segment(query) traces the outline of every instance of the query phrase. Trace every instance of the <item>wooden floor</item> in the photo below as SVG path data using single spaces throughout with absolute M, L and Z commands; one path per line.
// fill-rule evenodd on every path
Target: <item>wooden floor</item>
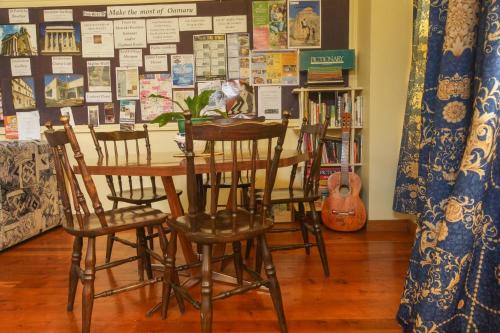
M 351 234 L 336 233 L 325 231 L 331 274 L 330 278 L 323 278 L 319 257 L 315 248 L 309 257 L 301 250 L 273 254 L 282 291 L 289 332 L 343 332 L 381 333 L 401 332 L 394 318 L 398 307 L 412 242 L 412 235 L 395 222 L 385 222 L 367 230 Z M 78 290 L 74 312 L 66 313 L 67 282 L 72 242 L 71 237 L 59 228 L 17 246 L 0 254 L 0 332 L 7 333 L 35 332 L 50 333 L 79 332 L 81 328 L 81 285 Z M 185 315 L 180 315 L 175 302 L 171 303 L 168 320 L 162 321 L 157 313 L 151 318 L 145 318 L 145 312 L 159 300 L 160 285 L 95 300 L 92 324 L 92 332 L 199 332 L 199 312 L 188 305 Z M 214 309 L 214 332 L 278 332 L 278 326 L 269 295 L 262 292 L 253 292 L 216 302 Z M 136 278 L 136 264 L 132 263 L 98 273 L 96 281 L 96 291 L 119 284 L 130 282 Z M 115 246 L 115 257 L 132 254 L 131 250 L 119 244 Z M 99 239 L 97 256 L 98 261 L 104 257 L 105 239 Z M 275 234 L 270 243 L 279 242 Z M 194 288 L 194 292 L 198 295 L 199 290 Z

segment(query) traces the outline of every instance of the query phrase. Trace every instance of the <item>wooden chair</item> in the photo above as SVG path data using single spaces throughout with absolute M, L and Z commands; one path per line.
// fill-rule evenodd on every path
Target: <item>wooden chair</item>
M 133 152 L 135 147 L 136 158 L 139 159 L 141 154 L 146 154 L 148 160 L 151 160 L 151 150 L 147 124 L 143 125 L 144 131 L 126 131 L 96 132 L 93 125 L 90 124 L 89 127 L 99 158 L 109 159 L 111 154 L 117 161 L 119 155 L 129 160 L 129 141 L 131 144 L 130 150 Z M 129 204 L 151 206 L 153 202 L 165 201 L 167 197 L 163 188 L 156 188 L 155 177 L 150 177 L 150 187 L 146 187 L 143 177 L 134 177 L 128 176 L 126 181 L 123 181 L 121 176 L 105 176 L 111 193 L 106 197 L 113 202 L 113 209 L 117 209 L 120 202 Z M 106 263 L 110 262 L 114 240 L 129 246 L 128 243 L 114 234 L 110 234 L 107 239 L 106 254 Z M 152 227 L 148 227 L 148 238 L 150 248 L 154 249 L 153 237 L 157 236 L 152 232 Z M 177 195 L 181 195 L 183 191 L 177 191 Z
M 327 129 L 330 122 L 330 116 L 327 112 L 326 118 L 323 124 L 308 125 L 307 117 L 303 119 L 296 150 L 301 153 L 304 149 L 312 149 L 312 157 L 310 161 L 304 163 L 304 173 L 303 186 L 299 188 L 294 185 L 298 167 L 298 163 L 292 166 L 288 188 L 278 189 L 274 189 L 270 201 L 271 205 L 284 204 L 293 205 L 298 204 L 298 212 L 292 209 L 294 220 L 299 222 L 299 228 L 292 227 L 290 228 L 276 227 L 270 230 L 271 233 L 301 232 L 304 243 L 279 245 L 270 246 L 270 251 L 287 250 L 292 250 L 300 248 L 305 248 L 306 255 L 310 255 L 310 247 L 317 246 L 325 276 L 329 276 L 329 266 L 324 241 L 320 224 L 320 216 L 316 210 L 314 202 L 320 199 L 319 188 L 319 175 L 323 150 Z M 259 272 L 262 265 L 262 258 L 260 251 L 256 250 L 256 270 Z M 309 242 L 309 232 L 315 236 L 316 243 Z M 248 256 L 252 242 L 247 242 L 246 256 Z M 304 147 L 304 140 L 309 142 L 308 147 Z M 306 203 L 309 207 L 309 211 L 307 213 L 305 207 Z
M 63 130 L 54 130 L 51 124 L 47 124 L 48 129 L 45 133 L 48 142 L 52 149 L 57 179 L 57 185 L 65 217 L 63 228 L 74 237 L 72 258 L 69 276 L 69 286 L 67 310 L 72 311 L 79 278 L 83 284 L 82 303 L 82 332 L 86 333 L 90 332 L 91 320 L 94 299 L 132 290 L 158 282 L 161 278 L 153 278 L 149 254 L 154 254 L 147 248 L 144 228 L 150 226 L 157 226 L 162 248 L 166 250 L 167 242 L 162 224 L 166 221 L 167 215 L 158 210 L 143 206 L 126 207 L 109 211 L 104 211 L 98 196 L 95 184 L 88 172 L 83 155 L 67 116 L 62 116 L 61 120 L 65 126 Z M 132 257 L 96 266 L 96 241 L 97 237 L 135 229 L 137 237 L 137 256 Z M 94 283 L 96 271 L 113 267 L 138 260 L 139 276 L 140 281 L 98 293 L 94 293 Z M 67 143 L 71 146 L 83 180 L 84 186 L 90 198 L 94 213 L 91 213 L 68 157 L 66 147 Z M 87 239 L 87 245 L 84 269 L 80 267 L 84 237 Z M 144 279 L 144 266 L 148 267 L 148 280 Z M 178 304 L 183 307 L 182 298 Z M 174 280 L 177 275 L 174 272 Z
M 260 123 L 253 121 L 244 121 L 228 125 L 212 123 L 192 125 L 190 113 L 185 113 L 186 123 L 186 140 L 187 150 L 186 159 L 187 189 L 189 204 L 188 214 L 173 220 L 166 220 L 172 232 L 167 252 L 167 268 L 164 283 L 162 311 L 162 317 L 166 318 L 171 288 L 177 291 L 197 309 L 201 309 L 201 332 L 207 333 L 212 331 L 212 302 L 218 300 L 264 286 L 269 288 L 274 306 L 277 313 L 281 332 L 287 332 L 287 330 L 280 289 L 271 255 L 267 245 L 265 234 L 274 224 L 268 213 L 269 199 L 276 175 L 280 155 L 288 123 L 288 112 L 282 123 Z M 200 196 L 195 179 L 191 175 L 195 174 L 195 166 L 193 148 L 193 140 L 207 140 L 209 145 L 209 156 L 206 157 L 211 177 L 215 179 L 217 172 L 217 164 L 221 162 L 215 153 L 214 141 L 226 141 L 231 143 L 232 158 L 225 162 L 232 169 L 232 180 L 228 207 L 218 209 L 217 202 L 219 187 L 217 182 L 211 187 L 210 206 L 208 213 L 198 203 Z M 202 246 L 201 279 L 201 302 L 196 300 L 172 278 L 175 269 L 176 241 L 177 233 L 181 233 L 189 240 Z M 212 245 L 232 243 L 236 275 L 239 286 L 233 289 L 216 295 L 212 294 Z M 260 275 L 243 264 L 241 252 L 241 242 L 255 237 L 260 240 L 267 279 L 263 279 Z M 237 206 L 238 165 L 250 169 L 249 210 Z M 256 207 L 255 192 L 255 185 L 257 169 L 257 156 L 266 161 L 265 170 L 265 185 L 262 205 Z M 252 140 L 251 150 L 245 153 L 245 159 L 241 159 L 238 143 L 242 140 Z M 247 271 L 254 281 L 243 284 L 243 271 Z M 257 150 L 258 143 L 264 141 L 266 148 Z M 277 141 L 276 146 L 273 151 L 273 138 Z

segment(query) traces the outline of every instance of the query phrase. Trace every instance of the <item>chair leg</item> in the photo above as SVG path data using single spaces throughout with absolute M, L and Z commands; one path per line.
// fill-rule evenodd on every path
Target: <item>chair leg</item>
M 260 237 L 259 236 L 256 240 L 256 248 L 255 267 L 255 271 L 259 274 L 261 273 L 262 267 L 262 249 L 261 251 L 262 246 Z
M 140 246 L 142 255 L 143 266 L 146 272 L 148 280 L 153 278 L 153 273 L 151 263 L 151 257 L 147 251 L 146 252 L 147 245 L 145 233 L 143 228 L 136 229 L 141 237 L 138 237 L 138 242 L 140 245 L 138 243 L 138 248 Z
M 95 269 L 96 254 L 95 245 L 95 238 L 92 237 L 88 239 L 87 251 L 85 261 L 85 269 L 83 275 L 82 310 L 82 333 L 90 333 L 91 320 L 94 298 L 94 291 Z
M 304 205 L 303 203 L 299 203 L 299 218 L 300 218 L 299 222 L 301 230 L 303 240 L 304 244 L 308 244 L 309 242 L 308 231 L 306 227 L 305 226 L 306 220 L 307 222 L 307 217 L 305 213 Z M 310 249 L 309 247 L 305 247 L 305 249 L 306 255 L 310 255 Z
M 114 233 L 108 235 L 107 238 L 106 250 L 105 263 L 109 263 L 111 259 L 112 249 L 113 247 L 115 234 Z M 118 208 L 118 202 L 114 200 L 112 208 L 113 210 Z
M 153 226 L 147 226 L 147 230 L 148 236 L 152 236 L 154 233 Z M 154 239 L 151 237 L 149 240 L 149 248 L 152 250 L 154 250 Z
M 213 315 L 212 298 L 212 272 L 211 268 L 212 252 L 212 245 L 208 244 L 203 244 L 202 263 L 202 270 L 201 293 L 201 333 L 212 333 L 212 319 Z
M 166 319 L 167 317 L 168 308 L 170 297 L 172 287 L 171 286 L 172 282 L 175 282 L 174 275 L 176 274 L 175 269 L 175 260 L 177 245 L 177 231 L 171 229 L 171 238 L 167 245 L 167 249 L 165 257 L 165 266 L 163 283 L 162 294 L 162 310 L 161 308 L 162 319 Z
M 241 251 L 241 242 L 237 241 L 232 243 L 234 255 L 234 263 L 237 281 L 238 285 L 242 286 L 243 284 L 243 263 Z
M 246 243 L 245 258 L 245 260 L 248 260 L 250 256 L 251 251 L 253 244 L 253 239 L 248 239 Z
M 137 254 L 138 260 L 137 258 L 138 271 L 138 275 L 139 281 L 144 281 L 144 276 L 145 266 L 144 255 L 143 240 L 141 240 L 142 236 L 140 232 L 141 228 L 137 228 L 139 229 L 136 229 L 136 239 L 137 249 L 136 247 Z M 142 230 L 142 233 L 144 233 L 144 230 Z
M 310 203 L 310 208 L 312 216 L 312 220 L 314 233 L 316 238 L 316 241 L 322 264 L 324 274 L 327 278 L 330 274 L 329 269 L 328 259 L 327 258 L 326 249 L 323 237 L 318 214 L 315 209 L 314 203 Z
M 82 249 L 83 241 L 82 237 L 75 237 L 73 244 L 72 260 L 69 275 L 69 285 L 68 296 L 67 311 L 72 311 L 73 309 L 76 292 L 78 284 L 81 258 Z
M 269 285 L 270 292 L 275 309 L 278 317 L 280 328 L 281 333 L 285 333 L 288 332 L 282 300 L 280 287 L 276 274 L 275 268 L 273 263 L 271 254 L 268 247 L 265 235 L 259 237 L 264 264 L 266 274 L 270 284 Z

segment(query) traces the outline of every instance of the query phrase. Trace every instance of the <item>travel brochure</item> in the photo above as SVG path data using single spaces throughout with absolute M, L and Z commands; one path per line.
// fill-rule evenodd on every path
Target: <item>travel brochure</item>
M 279 51 L 253 51 L 251 54 L 251 84 L 256 86 L 265 85 L 299 85 L 299 77 L 298 54 L 297 50 L 283 50 Z

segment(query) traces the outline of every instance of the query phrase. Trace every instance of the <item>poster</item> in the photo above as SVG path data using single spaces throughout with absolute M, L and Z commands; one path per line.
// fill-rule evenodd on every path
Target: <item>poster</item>
M 180 41 L 179 28 L 179 22 L 178 18 L 159 18 L 155 19 L 149 19 L 146 21 L 147 29 L 147 43 L 151 44 L 156 43 L 177 43 Z
M 247 81 L 241 80 L 229 80 L 222 84 L 222 90 L 226 97 L 226 110 L 229 115 L 246 114 L 255 114 L 254 92 L 252 88 Z
M 136 101 L 128 100 L 121 100 L 120 103 L 120 111 L 119 116 L 120 130 L 123 131 L 133 131 L 135 126 L 135 115 Z
M 37 40 L 37 29 L 35 24 L 14 24 L 12 25 L 0 25 L 0 55 L 5 56 L 34 56 L 38 55 Z M 17 36 L 17 42 L 14 41 L 10 36 Z
M 73 73 L 73 61 L 72 56 L 53 56 L 52 59 L 52 73 L 57 74 L 69 74 Z
M 214 33 L 219 34 L 230 33 L 243 32 L 247 32 L 247 15 L 232 15 L 228 16 L 213 16 L 213 27 Z
M 34 109 L 36 105 L 35 96 L 35 86 L 33 77 L 21 77 L 17 78 L 13 78 L 11 81 L 12 96 L 13 104 L 15 110 L 25 110 Z
M 122 49 L 120 50 L 119 51 L 119 62 L 121 67 L 142 67 L 143 65 L 142 49 Z
M 11 67 L 11 72 L 12 76 L 30 76 L 32 75 L 30 58 L 12 58 L 10 59 Z
M 146 74 L 140 76 L 140 96 L 141 116 L 141 120 L 146 121 L 154 120 L 159 114 L 172 111 L 172 83 L 170 74 Z
M 111 71 L 110 60 L 94 60 L 92 61 L 87 61 L 88 88 L 88 90 L 92 92 L 97 91 L 111 91 Z
M 251 54 L 251 85 L 299 85 L 299 77 L 298 54 L 297 50 L 283 50 L 281 51 L 253 51 Z
M 19 140 L 39 140 L 42 138 L 40 137 L 41 131 L 39 110 L 24 112 L 16 112 L 17 122 L 17 127 Z
M 148 72 L 168 72 L 168 55 L 145 55 L 144 58 L 144 63 L 145 71 Z
M 179 20 L 179 27 L 180 31 L 195 31 L 212 30 L 212 17 L 210 16 L 198 16 L 196 17 L 180 17 Z
M 115 122 L 115 116 L 114 107 L 114 103 L 105 103 L 104 106 L 104 122 L 107 124 L 114 124 Z
M 282 115 L 282 86 L 263 86 L 258 88 L 258 116 L 265 116 L 266 119 L 281 119 Z
M 82 57 L 87 58 L 113 58 L 115 54 L 114 51 L 114 44 L 113 21 L 81 21 L 82 45 Z
M 252 1 L 253 33 L 253 45 L 254 49 L 287 49 L 287 0 L 279 0 L 277 1 Z
M 212 80 L 222 80 L 226 79 L 226 34 L 205 34 L 201 35 L 193 35 L 193 47 L 195 59 L 196 79 L 205 81 Z
M 228 79 L 249 79 L 250 75 L 250 38 L 248 33 L 235 33 L 231 34 L 227 34 L 227 57 Z
M 194 58 L 193 54 L 177 54 L 171 56 L 171 69 L 173 85 L 174 88 L 183 88 L 187 87 L 194 88 Z
M 200 95 L 203 91 L 212 90 L 213 92 L 209 98 L 208 104 L 201 112 L 202 115 L 218 115 L 218 113 L 211 113 L 212 109 L 213 110 L 225 111 L 226 97 L 222 90 L 222 81 L 218 80 L 213 81 L 203 81 L 197 82 L 197 95 Z
M 193 98 L 195 95 L 195 91 L 191 89 L 182 89 L 178 90 L 173 90 L 173 101 L 178 103 L 182 105 L 182 109 L 175 103 L 173 103 L 173 111 L 176 112 L 184 112 L 183 109 L 187 111 L 187 106 L 184 100 L 188 97 L 189 97 Z
M 44 75 L 44 94 L 46 107 L 56 107 L 79 106 L 84 104 L 84 80 L 83 75 L 75 74 L 56 74 L 52 75 Z
M 138 67 L 116 67 L 116 97 L 118 100 L 133 99 L 139 99 L 139 82 Z
M 99 125 L 99 107 L 98 105 L 94 105 L 92 106 L 87 106 L 88 116 L 88 123 L 89 125 L 93 125 L 94 127 L 98 127 Z
M 19 138 L 18 137 L 17 117 L 13 115 L 11 116 L 5 116 L 4 118 L 5 134 L 5 138 L 11 140 L 16 140 Z
M 177 45 L 175 44 L 157 44 L 155 45 L 150 45 L 150 53 L 151 55 L 158 54 L 173 54 L 177 53 Z
M 146 41 L 146 21 L 143 19 L 128 19 L 126 20 L 117 20 L 113 21 L 114 25 L 114 36 L 115 48 L 144 48 L 147 46 Z
M 288 48 L 321 48 L 321 0 L 303 0 L 299 1 L 288 1 Z
M 60 22 L 56 23 L 39 23 L 39 43 L 42 55 L 55 55 L 59 54 L 74 55 L 79 55 L 81 51 L 81 37 L 80 24 L 73 22 Z

